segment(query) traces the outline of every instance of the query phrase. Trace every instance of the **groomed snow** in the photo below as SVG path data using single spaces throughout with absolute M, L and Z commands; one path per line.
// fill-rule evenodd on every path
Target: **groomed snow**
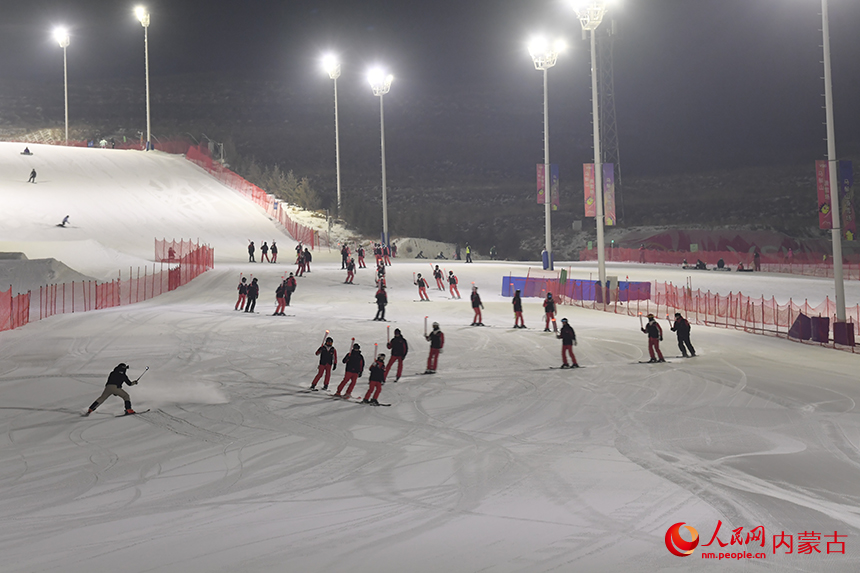
M 86 276 L 113 278 L 119 268 L 151 262 L 154 238 L 195 238 L 215 246 L 216 268 L 177 290 L 144 303 L 96 312 L 56 316 L 0 335 L 0 570 L 19 572 L 159 571 L 447 572 L 688 571 L 856 571 L 860 565 L 860 424 L 856 414 L 858 357 L 847 353 L 721 329 L 693 327 L 692 338 L 700 357 L 653 366 L 637 364 L 648 353 L 637 319 L 563 306 L 577 333 L 580 370 L 549 370 L 560 363 L 560 341 L 542 331 L 540 301 L 526 300 L 526 330 L 513 330 L 510 302 L 498 295 L 502 275 L 526 273 L 528 263 L 444 263 L 460 277 L 462 300 L 451 300 L 431 286 L 431 303 L 418 303 L 412 272 L 429 273 L 428 261 L 398 259 L 388 273 L 391 323 L 375 323 L 371 270 L 359 270 L 355 285 L 345 285 L 337 252 L 315 252 L 311 273 L 301 278 L 286 317 L 274 317 L 274 289 L 295 246 L 260 210 L 180 158 L 154 153 L 30 146 L 34 157 L 19 156 L 21 145 L 0 143 L 0 251 L 25 252 L 29 258 L 55 258 Z M 389 408 L 373 408 L 303 392 L 316 372 L 315 349 L 328 329 L 342 357 L 354 336 L 367 358 L 386 341 L 386 325 L 401 329 L 411 346 L 402 381 L 385 385 L 380 398 Z M 693 276 L 694 288 L 821 300 L 833 289 L 828 280 L 773 275 L 705 273 Z M 112 397 L 89 419 L 79 415 L 98 396 L 112 367 L 128 362 L 132 378 L 151 368 L 130 393 L 141 416 L 119 419 L 122 402 Z M 413 376 L 425 368 L 427 345 L 422 336 L 425 317 L 440 323 L 447 339 L 436 376 Z M 697 528 L 702 541 L 691 557 L 673 557 L 664 544 L 667 528 L 680 521 Z M 620 277 L 685 283 L 688 272 L 655 266 L 609 265 Z M 260 278 L 259 315 L 233 311 L 239 273 Z M 730 542 L 732 529 L 765 527 L 766 545 L 704 547 L 721 520 L 720 540 Z M 282 264 L 249 264 L 246 240 L 278 240 Z M 704 551 L 735 551 L 766 552 L 767 558 L 700 563 Z M 483 296 L 485 328 L 473 328 L 468 293 L 473 281 Z M 819 532 L 821 554 L 798 554 L 798 533 Z M 784 532 L 795 536 L 794 554 L 773 553 L 772 536 Z M 825 552 L 834 532 L 844 536 L 845 555 Z M 668 358 L 678 354 L 668 329 L 663 347 Z M 574 271 L 586 279 L 595 267 L 576 263 Z M 40 172 L 36 185 L 25 183 L 32 165 Z M 848 284 L 848 303 L 859 300 L 857 285 Z M 74 227 L 54 227 L 68 213 Z M 366 372 L 356 389 L 367 389 Z

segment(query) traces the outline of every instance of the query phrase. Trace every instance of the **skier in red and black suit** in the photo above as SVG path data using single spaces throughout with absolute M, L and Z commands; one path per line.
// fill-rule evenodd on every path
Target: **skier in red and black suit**
M 249 262 L 255 262 L 254 253 L 255 253 L 255 249 L 254 242 L 250 240 L 248 248 L 249 258 Z
M 237 288 L 238 292 L 238 299 L 236 304 L 233 310 L 242 310 L 245 305 L 247 297 L 247 291 L 248 287 L 247 283 L 247 279 L 243 277 Z
M 385 287 L 385 266 L 378 264 L 376 273 L 377 277 L 376 282 L 378 287 Z
M 457 286 L 458 282 L 457 277 L 453 273 L 453 271 L 448 271 L 448 282 L 450 286 L 450 291 L 452 298 L 461 299 L 460 294 Z
M 522 313 L 522 308 L 521 293 L 520 289 L 517 289 L 513 298 L 512 302 L 515 315 L 515 321 L 514 328 L 525 328 L 524 321 Z
M 432 326 L 432 330 L 430 334 L 425 337 L 431 344 L 428 360 L 426 374 L 432 374 L 436 372 L 438 361 L 438 357 L 444 345 L 444 335 L 440 329 L 438 323 L 434 322 Z
M 303 252 L 303 256 L 305 264 L 305 271 L 307 272 L 311 272 L 311 269 L 310 264 L 312 260 L 312 255 L 308 248 L 305 248 Z
M 365 261 L 364 262 L 365 255 L 365 251 L 363 247 L 364 246 L 359 245 L 357 249 L 358 261 L 358 268 L 366 268 Z
M 391 357 L 385 370 L 386 379 L 390 370 L 395 362 L 398 364 L 395 382 L 399 381 L 402 374 L 403 362 L 408 352 L 408 343 L 402 335 L 400 329 L 395 329 L 393 339 L 387 343 L 387 348 L 391 350 Z
M 277 263 L 277 259 L 278 249 L 275 241 L 273 240 L 270 251 L 271 251 L 271 262 L 273 263 Z
M 555 314 L 556 306 L 551 293 L 547 293 L 546 298 L 543 304 L 545 311 L 546 321 L 545 328 L 544 332 L 550 332 L 550 323 L 554 318 Z
M 648 314 L 648 323 L 640 330 L 648 335 L 648 345 L 650 357 L 649 363 L 662 362 L 666 362 L 660 350 L 659 343 L 663 338 L 662 333 L 662 329 L 655 319 L 654 314 Z M 655 357 L 655 349 L 656 351 L 656 357 Z
M 265 240 L 260 248 L 261 254 L 261 262 L 265 261 L 269 263 L 269 259 L 268 254 L 269 248 L 266 241 Z
M 303 276 L 305 269 L 306 265 L 306 261 L 304 252 L 300 251 L 297 256 L 297 262 L 296 260 L 297 267 L 296 276 Z
M 473 286 L 471 296 L 471 304 L 474 311 L 473 322 L 470 326 L 483 326 L 481 309 L 484 307 L 481 301 L 480 296 L 477 291 L 479 287 Z
M 419 295 L 421 301 L 427 300 L 428 301 L 430 300 L 427 294 L 426 289 L 428 285 L 426 281 L 419 272 L 417 275 L 417 279 L 415 283 L 418 287 Z
M 378 399 L 382 386 L 385 381 L 384 354 L 379 354 L 374 362 L 369 368 L 369 388 L 362 402 L 365 404 L 379 405 Z
M 285 286 L 285 306 L 290 306 L 291 297 L 293 292 L 296 290 L 297 282 L 295 278 L 291 272 L 289 276 L 284 282 Z
M 344 243 L 340 251 L 342 259 L 342 270 L 345 270 L 347 264 L 350 251 L 348 246 Z
M 382 253 L 382 248 L 380 244 L 376 243 L 374 245 L 374 254 L 376 259 L 376 263 L 378 267 L 380 266 L 384 266 L 384 263 Z
M 355 275 L 355 264 L 354 259 L 350 258 L 347 264 L 346 271 L 347 269 L 347 276 L 344 284 L 353 284 L 353 280 Z
M 323 390 L 327 390 L 329 385 L 330 378 L 332 370 L 336 370 L 337 360 L 337 354 L 336 350 L 333 346 L 333 338 L 327 337 L 324 344 L 314 353 L 319 356 L 319 366 L 317 375 L 313 380 L 310 389 L 316 391 L 316 385 L 320 378 L 324 376 L 323 385 Z
M 344 378 L 340 384 L 335 395 L 337 397 L 341 397 L 344 387 L 346 387 L 346 393 L 343 397 L 349 399 L 356 383 L 358 378 L 362 376 L 365 363 L 360 351 L 360 345 L 356 343 L 348 354 L 344 357 L 342 361 L 346 366 L 346 370 Z
M 567 318 L 562 318 L 562 327 L 557 335 L 557 338 L 562 340 L 562 355 L 563 363 L 561 368 L 578 368 L 579 366 L 572 349 L 573 345 L 576 345 L 576 338 L 574 330 L 569 324 Z M 568 365 L 567 357 L 569 354 L 572 364 Z
M 383 245 L 382 249 L 383 259 L 384 264 L 389 266 L 391 265 L 390 254 L 390 247 L 386 245 Z
M 285 316 L 284 309 L 286 302 L 285 298 L 286 294 L 286 281 L 284 280 L 277 288 L 275 292 L 276 296 L 277 305 L 275 311 L 272 315 L 279 316 Z
M 691 327 L 689 323 L 680 313 L 676 312 L 675 317 L 674 325 L 670 326 L 672 331 L 676 332 L 679 347 L 684 357 L 688 356 L 687 350 L 689 350 L 689 356 L 696 356 L 696 353 L 690 341 L 690 333 Z
M 372 320 L 379 321 L 385 321 L 385 308 L 387 304 L 387 296 L 384 284 L 378 288 L 375 296 L 376 302 L 378 309 L 375 318 Z
M 251 283 L 248 287 L 247 296 L 247 303 L 245 308 L 245 312 L 254 312 L 255 310 L 256 301 L 259 295 L 259 287 L 257 278 L 253 278 Z
M 443 291 L 445 290 L 443 278 L 443 273 L 438 264 L 433 271 L 433 275 L 436 280 L 437 289 Z

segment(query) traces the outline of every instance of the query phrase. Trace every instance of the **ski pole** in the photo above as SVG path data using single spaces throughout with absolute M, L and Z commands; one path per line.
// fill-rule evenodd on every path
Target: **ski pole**
M 387 325 L 386 328 L 386 335 L 387 343 L 391 342 L 390 341 L 390 325 Z
M 149 370 L 149 366 L 146 366 L 143 372 L 143 373 L 140 374 L 137 379 L 134 380 L 135 384 L 139 381 L 142 376 Z
M 642 318 L 642 313 L 640 312 L 637 314 L 639 315 L 640 327 L 640 328 L 644 328 L 644 326 Z

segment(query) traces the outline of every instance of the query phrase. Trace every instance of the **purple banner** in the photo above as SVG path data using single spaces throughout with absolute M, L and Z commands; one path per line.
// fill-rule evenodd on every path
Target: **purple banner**
M 558 165 L 553 163 L 550 167 L 550 193 L 552 208 L 552 210 L 557 210 L 559 205 L 559 178 Z
M 545 164 L 537 164 L 537 204 L 545 204 L 545 184 L 546 180 L 545 173 Z
M 816 168 L 816 179 L 818 199 L 819 225 L 820 229 L 827 230 L 832 228 L 831 205 L 829 175 L 828 161 L 824 160 L 818 160 L 815 162 Z
M 583 164 L 584 196 L 584 215 L 587 217 L 596 217 L 595 182 L 595 173 L 594 164 Z
M 615 197 L 614 164 L 603 164 L 603 189 L 604 209 L 605 225 L 610 226 L 616 224 Z
M 839 168 L 838 172 L 839 176 L 839 206 L 841 214 L 841 218 L 843 238 L 850 241 L 855 240 L 856 232 L 856 223 L 853 205 L 853 170 L 851 161 L 842 160 L 838 162 Z

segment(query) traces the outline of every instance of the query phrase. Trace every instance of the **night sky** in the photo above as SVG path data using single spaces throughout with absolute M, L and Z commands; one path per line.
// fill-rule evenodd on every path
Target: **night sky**
M 590 125 L 589 52 L 574 14 L 565 0 L 418 0 L 287 1 L 153 0 L 146 3 L 151 13 L 150 52 L 152 77 L 195 72 L 212 72 L 229 77 L 240 74 L 290 81 L 301 87 L 320 85 L 319 55 L 330 48 L 343 54 L 343 82 L 363 82 L 367 67 L 384 62 L 396 77 L 390 98 L 423 92 L 499 94 L 501 101 L 531 96 L 541 83 L 524 46 L 529 36 L 539 30 L 566 37 L 571 47 L 550 72 L 550 118 L 559 124 L 550 131 L 560 137 Z M 613 12 L 618 32 L 615 54 L 616 103 L 621 151 L 628 173 L 660 163 L 662 169 L 813 160 L 825 154 L 821 38 L 820 0 L 625 0 Z M 0 18 L 0 79 L 52 80 L 62 73 L 61 51 L 50 35 L 53 27 L 64 23 L 70 30 L 70 82 L 142 75 L 143 30 L 133 14 L 133 2 L 31 0 L 4 4 Z M 837 148 L 842 156 L 860 150 L 860 66 L 859 1 L 830 0 Z

